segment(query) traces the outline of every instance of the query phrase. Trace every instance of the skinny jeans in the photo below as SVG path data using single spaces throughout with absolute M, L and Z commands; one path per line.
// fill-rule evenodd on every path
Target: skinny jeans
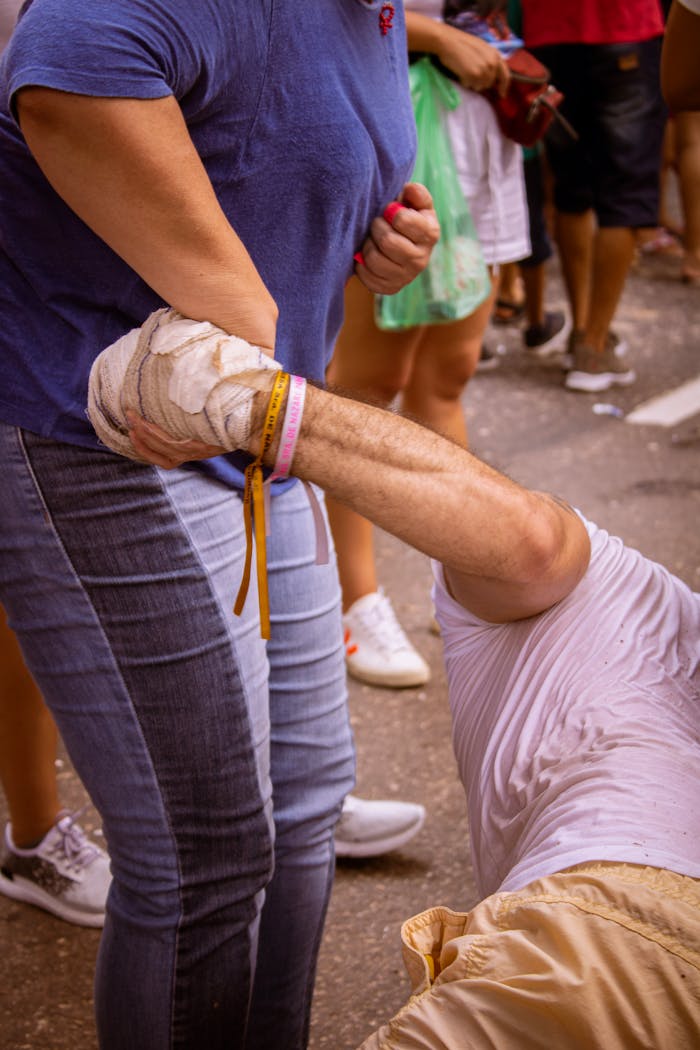
M 268 555 L 272 640 L 261 641 L 254 578 L 242 616 L 231 612 L 243 568 L 245 539 L 240 495 L 190 468 L 165 472 L 109 453 L 55 442 L 0 422 L 0 457 L 4 474 L 0 526 L 0 598 L 73 762 L 103 821 L 113 874 L 96 971 L 97 1026 L 101 1050 L 300 1050 L 306 1045 L 316 959 L 334 871 L 333 830 L 345 795 L 354 783 L 354 754 L 348 715 L 336 562 L 316 566 L 312 516 L 300 483 L 272 498 Z

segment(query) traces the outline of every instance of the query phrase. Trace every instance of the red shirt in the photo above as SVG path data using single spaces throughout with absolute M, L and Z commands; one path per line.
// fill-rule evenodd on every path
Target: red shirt
M 659 0 L 521 0 L 523 21 L 523 37 L 527 47 L 567 43 L 606 44 L 643 41 L 664 33 L 664 24 Z

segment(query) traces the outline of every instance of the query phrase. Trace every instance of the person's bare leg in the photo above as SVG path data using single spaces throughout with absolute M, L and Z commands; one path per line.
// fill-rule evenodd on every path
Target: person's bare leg
M 683 223 L 679 224 L 669 209 L 669 196 L 670 177 L 674 170 L 677 174 L 678 143 L 676 134 L 677 128 L 676 119 L 674 115 L 667 120 L 664 135 L 662 150 L 662 164 L 660 176 L 660 193 L 659 224 L 679 239 L 683 237 Z
M 329 383 L 352 394 L 358 398 L 385 407 L 390 404 L 407 382 L 411 371 L 413 356 L 420 337 L 421 328 L 414 328 L 396 332 L 383 331 L 377 327 L 374 317 L 374 296 L 357 279 L 351 279 L 345 290 L 345 317 L 326 376 Z
M 685 220 L 683 278 L 696 284 L 700 284 L 700 111 L 678 113 L 675 118 L 676 126 L 677 163 L 681 196 Z
M 545 317 L 544 299 L 546 279 L 544 262 L 536 265 L 520 267 L 525 290 L 527 327 L 538 327 L 543 325 Z
M 603 352 L 609 330 L 620 300 L 635 250 L 635 231 L 625 227 L 606 227 L 598 230 L 594 240 L 592 279 L 590 293 L 590 303 L 584 338 L 586 345 L 598 352 Z
M 359 281 L 351 280 L 347 286 L 345 298 L 345 321 L 326 375 L 330 384 L 359 398 L 384 406 L 390 403 L 407 380 L 419 330 L 402 333 L 380 332 L 374 321 L 374 298 Z M 336 550 L 344 613 L 360 598 L 378 590 L 374 548 L 374 528 L 371 522 L 331 498 L 326 498 L 327 510 Z
M 587 329 L 591 299 L 591 285 L 593 254 L 594 220 L 592 209 L 579 214 L 556 212 L 555 221 L 555 234 L 564 281 L 570 306 L 574 331 L 581 332 Z
M 460 321 L 424 329 L 415 355 L 411 376 L 402 396 L 402 411 L 429 427 L 467 448 L 468 438 L 462 396 L 466 385 L 476 369 L 495 294 L 495 281 L 490 296 L 472 315 Z
M 379 587 L 376 569 L 374 541 L 374 525 L 351 509 L 326 496 L 326 503 L 330 526 L 336 551 L 339 577 L 342 594 L 342 608 L 344 614 L 359 598 L 378 591 Z
M 499 268 L 500 279 L 499 294 L 493 312 L 494 322 L 506 324 L 517 319 L 521 315 L 525 294 L 519 266 L 516 262 L 503 263 Z
M 0 609 L 0 780 L 6 796 L 14 843 L 21 848 L 30 848 L 42 839 L 55 822 L 60 810 L 55 766 L 57 743 L 56 726 L 39 690 L 25 665 L 17 639 L 7 624 L 4 610 Z

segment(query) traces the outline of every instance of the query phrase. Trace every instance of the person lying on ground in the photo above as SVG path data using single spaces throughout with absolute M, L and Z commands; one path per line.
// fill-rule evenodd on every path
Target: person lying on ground
M 414 992 L 404 1009 L 363 1044 L 363 1050 L 565 1047 L 569 1050 L 696 1047 L 700 1021 L 700 652 L 700 597 L 670 572 L 599 528 L 558 498 L 520 486 L 448 440 L 402 417 L 308 385 L 292 461 L 293 475 L 316 484 L 435 560 L 435 608 L 445 646 L 455 754 L 467 797 L 473 865 L 481 901 L 464 914 L 436 906 L 405 922 L 401 937 Z M 103 441 L 121 443 L 121 452 L 167 467 L 221 450 L 201 437 L 214 408 L 208 401 L 201 419 L 179 407 L 188 354 L 186 321 L 177 340 L 166 311 L 144 341 L 136 331 L 100 356 L 93 370 L 90 414 Z M 260 370 L 254 350 L 236 344 L 237 365 L 215 330 L 207 330 L 230 367 L 209 381 L 226 403 L 219 406 L 226 424 L 211 437 L 259 455 L 269 429 L 269 392 L 278 381 L 279 369 L 269 357 Z M 287 436 L 286 420 L 261 456 L 268 467 L 279 462 L 278 446 Z M 160 368 L 158 396 L 149 396 L 145 379 L 153 362 Z M 159 354 L 158 341 L 169 335 L 171 349 Z

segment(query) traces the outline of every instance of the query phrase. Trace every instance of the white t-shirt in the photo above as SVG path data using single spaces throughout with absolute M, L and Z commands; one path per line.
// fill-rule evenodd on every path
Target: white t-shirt
M 488 624 L 464 610 L 447 594 L 441 569 L 436 566 L 435 604 L 444 642 L 453 720 L 453 745 L 468 801 L 474 870 L 480 894 L 519 889 L 536 878 L 585 861 L 602 860 L 645 864 L 700 878 L 700 597 L 667 571 L 588 522 L 592 546 L 591 564 L 583 580 L 568 597 L 543 615 L 505 625 Z

